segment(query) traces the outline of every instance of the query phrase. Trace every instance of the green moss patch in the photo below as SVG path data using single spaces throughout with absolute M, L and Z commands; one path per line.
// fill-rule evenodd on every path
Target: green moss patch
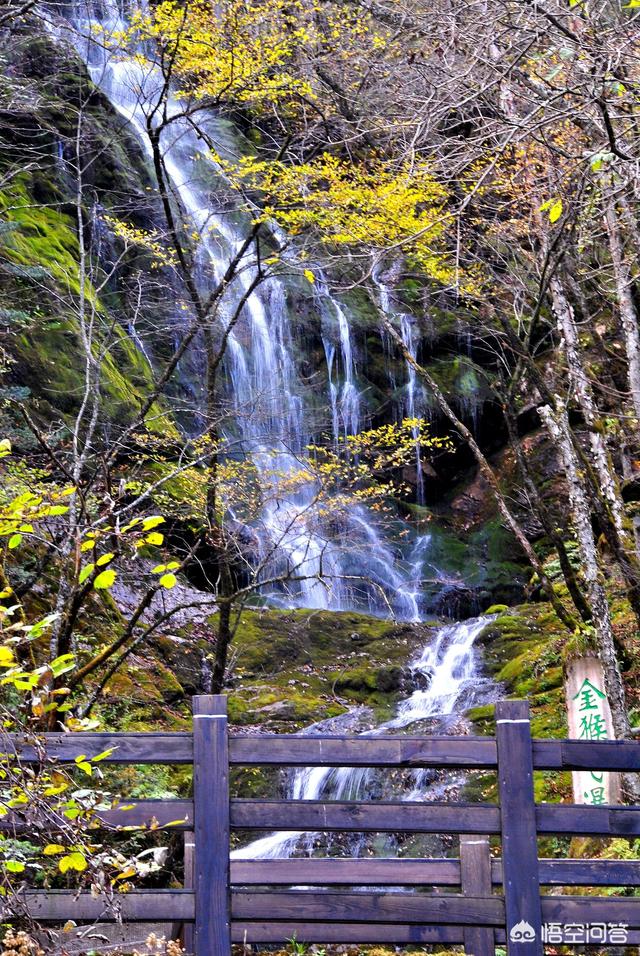
M 405 666 L 429 638 L 430 629 L 424 626 L 393 622 L 360 614 L 301 610 L 285 611 L 265 610 L 242 611 L 233 647 L 237 658 L 229 700 L 231 720 L 240 724 L 258 724 L 285 730 L 295 729 L 308 723 L 336 716 L 358 703 L 373 707 L 381 714 L 389 713 L 402 688 Z

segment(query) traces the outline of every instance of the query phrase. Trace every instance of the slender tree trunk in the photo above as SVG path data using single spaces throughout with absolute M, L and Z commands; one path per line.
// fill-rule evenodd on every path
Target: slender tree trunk
M 573 521 L 581 553 L 583 573 L 596 636 L 597 648 L 603 664 L 616 736 L 621 739 L 629 738 L 631 729 L 627 713 L 624 686 L 617 657 L 609 607 L 598 558 L 598 554 L 591 521 L 591 510 L 579 473 L 580 469 L 569 430 L 566 423 L 566 417 L 558 406 L 554 409 L 547 405 L 539 409 L 542 418 L 551 435 L 556 442 L 562 459 L 568 483 Z
M 613 196 L 606 199 L 605 219 L 616 286 L 619 312 L 624 334 L 627 358 L 629 391 L 636 421 L 636 430 L 640 425 L 640 331 L 637 311 L 631 294 L 632 276 L 628 263 L 625 257 L 622 234 Z
M 621 498 L 618 480 L 612 465 L 604 436 L 604 427 L 594 398 L 592 386 L 585 369 L 583 357 L 580 353 L 579 337 L 573 309 L 567 297 L 561 280 L 557 273 L 550 278 L 549 287 L 553 309 L 564 345 L 565 354 L 572 386 L 589 432 L 589 439 L 595 471 L 600 483 L 600 488 L 609 503 L 612 517 L 618 533 L 628 547 L 632 547 L 632 542 L 625 540 L 627 536 L 625 525 L 624 506 Z
M 567 589 L 575 607 L 585 624 L 591 623 L 591 612 L 583 594 L 572 566 L 563 539 L 556 529 L 554 521 L 540 495 L 539 491 L 531 473 L 527 460 L 517 436 L 513 415 L 510 409 L 505 407 L 503 411 L 511 445 L 523 479 L 524 487 L 530 499 L 535 514 L 539 519 L 558 556 L 560 566 Z
M 214 662 L 211 675 L 211 693 L 221 693 L 224 687 L 228 655 L 232 638 L 231 617 L 232 608 L 229 600 L 220 602 L 219 610 Z M 220 590 L 224 590 L 223 584 Z
M 420 365 L 405 346 L 400 336 L 388 320 L 384 318 L 383 323 L 386 330 L 398 347 L 405 359 L 422 379 L 430 390 L 441 412 L 452 424 L 458 433 L 468 445 L 478 465 L 480 472 L 491 488 L 499 511 L 505 523 L 514 535 L 524 553 L 538 576 L 542 587 L 560 620 L 569 630 L 574 631 L 579 625 L 577 619 L 567 610 L 547 575 L 541 562 L 519 523 L 511 511 L 501 490 L 494 471 L 469 430 L 454 412 L 436 382 L 424 367 Z
M 602 490 L 591 460 L 582 447 L 578 438 L 570 428 L 566 406 L 557 411 L 562 415 L 573 444 L 575 454 L 580 464 L 580 477 L 583 483 L 584 492 L 590 500 L 605 537 L 623 576 L 628 590 L 628 598 L 636 617 L 640 622 L 640 563 L 633 548 L 625 547 L 612 516 L 609 502 Z M 550 406 L 557 407 L 549 383 L 510 325 L 506 317 L 498 311 L 497 316 L 511 345 L 514 355 L 523 362 L 542 398 L 542 402 Z
M 207 356 L 207 437 L 211 444 L 211 453 L 208 460 L 208 477 L 206 507 L 208 530 L 208 543 L 215 554 L 218 567 L 217 593 L 221 599 L 218 606 L 217 635 L 211 681 L 211 693 L 219 693 L 223 690 L 229 649 L 233 635 L 231 626 L 232 598 L 234 591 L 228 539 L 224 529 L 220 512 L 219 491 L 219 443 L 223 412 L 218 395 L 218 352 L 216 348 L 211 323 L 204 328 L 205 347 Z

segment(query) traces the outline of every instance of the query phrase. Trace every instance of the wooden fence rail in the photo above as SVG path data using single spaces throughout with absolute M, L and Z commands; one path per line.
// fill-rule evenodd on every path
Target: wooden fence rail
M 37 745 L 14 736 L 9 743 L 21 762 L 72 761 L 80 754 L 91 756 L 113 747 L 105 762 L 120 764 L 193 764 L 193 799 L 142 800 L 101 812 L 100 821 L 105 828 L 171 824 L 185 832 L 185 888 L 181 890 L 138 890 L 116 897 L 115 906 L 83 892 L 27 890 L 21 899 L 2 902 L 4 919 L 26 912 L 50 923 L 106 921 L 182 923 L 186 951 L 201 956 L 229 956 L 232 943 L 324 942 L 463 945 L 468 956 L 487 956 L 505 945 L 510 956 L 541 956 L 546 942 L 603 947 L 640 944 L 640 897 L 625 895 L 640 885 L 640 860 L 539 859 L 538 838 L 547 835 L 640 837 L 640 808 L 535 803 L 533 777 L 536 770 L 640 771 L 640 743 L 532 740 L 527 702 L 503 701 L 496 706 L 496 737 L 306 737 L 290 735 L 229 736 L 224 696 L 194 697 L 193 733 L 45 734 Z M 229 769 L 238 766 L 480 769 L 497 773 L 499 804 L 239 799 L 229 797 Z M 232 830 L 281 830 L 458 834 L 459 857 L 442 859 L 229 859 Z M 617 897 L 558 895 L 558 887 L 619 887 Z M 1 830 L 20 833 L 24 827 L 18 813 L 0 820 Z

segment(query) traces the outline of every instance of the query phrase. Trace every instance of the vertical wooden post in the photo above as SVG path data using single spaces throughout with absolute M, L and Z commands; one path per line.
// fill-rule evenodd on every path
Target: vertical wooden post
M 226 697 L 222 695 L 193 697 L 193 752 L 195 861 L 195 956 L 230 956 L 229 857 L 229 776 Z
M 193 831 L 186 831 L 184 835 L 184 888 L 194 891 L 195 881 L 195 837 Z M 188 956 L 193 956 L 194 952 L 194 925 L 190 923 L 185 923 L 183 929 L 183 947 Z
M 489 837 L 478 835 L 461 835 L 460 842 L 461 885 L 463 895 L 473 897 L 492 897 L 491 863 Z M 488 927 L 464 927 L 464 946 L 466 956 L 495 956 L 494 930 Z
M 509 956 L 543 956 L 541 907 L 539 882 L 531 733 L 528 702 L 521 700 L 504 700 L 496 704 L 496 730 L 501 818 L 503 881 L 505 897 L 507 945 Z

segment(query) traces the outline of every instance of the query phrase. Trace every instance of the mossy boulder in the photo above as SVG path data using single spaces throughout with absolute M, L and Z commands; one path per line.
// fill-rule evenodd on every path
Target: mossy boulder
M 562 649 L 569 636 L 561 623 L 547 604 L 529 604 L 519 606 L 501 614 L 480 633 L 479 642 L 483 645 L 485 663 L 490 673 L 504 685 L 509 695 L 529 699 L 533 709 L 534 733 L 538 736 L 556 736 L 558 731 L 566 732 L 562 680 L 563 670 Z
M 425 626 L 391 621 L 350 612 L 309 611 L 305 610 L 281 611 L 266 609 L 242 612 L 234 644 L 235 663 L 229 694 L 229 711 L 233 722 L 283 730 L 292 730 L 313 722 L 337 716 L 357 704 L 365 704 L 383 714 L 389 713 L 402 688 L 405 667 L 429 639 L 432 630 Z
M 27 176 L 19 176 L 0 195 L 0 212 L 3 218 L 17 227 L 3 241 L 0 255 L 9 265 L 11 277 L 4 280 L 0 289 L 0 307 L 21 308 L 30 319 L 14 338 L 11 379 L 46 401 L 51 408 L 66 415 L 74 414 L 82 402 L 85 379 L 85 359 L 80 336 L 81 308 L 95 326 L 94 355 L 108 342 L 101 360 L 101 392 L 104 417 L 112 421 L 123 421 L 132 418 L 153 386 L 153 378 L 148 363 L 125 332 L 107 311 L 90 278 L 84 281 L 82 305 L 79 273 L 80 247 L 73 217 L 62 210 L 38 204 L 30 191 Z M 168 415 L 156 406 L 148 417 L 150 427 L 175 433 Z

